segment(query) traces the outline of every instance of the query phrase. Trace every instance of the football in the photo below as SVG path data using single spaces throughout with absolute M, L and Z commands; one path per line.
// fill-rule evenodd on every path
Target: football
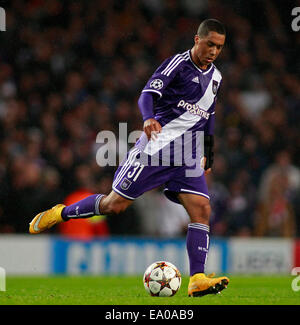
M 150 265 L 146 270 L 144 274 L 143 279 L 144 286 L 146 290 L 151 296 L 168 297 L 175 295 L 180 288 L 181 284 L 181 275 L 179 271 L 176 266 L 169 262 L 165 261 L 157 261 Z

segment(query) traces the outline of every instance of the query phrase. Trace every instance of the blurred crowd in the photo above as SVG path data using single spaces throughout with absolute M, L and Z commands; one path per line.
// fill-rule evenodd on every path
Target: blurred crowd
M 108 193 L 111 188 L 112 178 L 116 168 L 99 166 L 96 161 L 96 137 L 100 130 L 108 130 L 118 134 L 119 123 L 126 122 L 129 131 L 142 129 L 142 121 L 137 104 L 137 99 L 148 78 L 165 58 L 192 47 L 194 35 L 200 22 L 207 18 L 217 18 L 225 24 L 228 35 L 226 45 L 216 64 L 223 75 L 223 82 L 217 104 L 215 161 L 212 174 L 207 177 L 212 203 L 211 233 L 217 236 L 300 236 L 300 133 L 300 63 L 299 58 L 300 34 L 291 30 L 291 8 L 300 5 L 299 1 L 285 1 L 193 0 L 101 0 L 97 1 L 19 0 L 6 5 L 6 32 L 1 32 L 0 73 L 0 232 L 27 232 L 29 222 L 35 214 L 69 198 L 84 193 Z M 182 207 L 166 200 L 161 191 L 157 189 L 146 194 L 121 215 L 104 217 L 83 221 L 89 228 L 77 227 L 89 235 L 115 235 L 181 236 L 185 233 L 188 218 Z M 69 233 L 66 229 L 56 227 L 52 232 Z

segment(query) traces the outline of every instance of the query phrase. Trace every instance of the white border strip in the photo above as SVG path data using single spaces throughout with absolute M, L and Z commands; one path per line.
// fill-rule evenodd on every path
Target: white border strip
M 189 58 L 187 54 L 183 55 L 181 59 L 177 60 L 167 71 L 164 72 L 166 73 L 161 73 L 167 76 L 170 76 L 171 72 L 183 61 L 187 61 Z
M 105 196 L 103 194 L 99 194 L 96 198 L 95 205 L 95 211 L 96 215 L 101 215 L 99 208 L 100 207 L 100 203 L 101 199 Z
M 156 90 L 150 89 L 146 89 L 141 91 L 143 92 L 141 93 L 146 92 L 152 92 L 156 93 L 161 97 L 162 97 L 162 93 Z
M 178 54 L 174 56 L 170 61 L 166 67 L 161 73 L 162 74 L 164 74 L 166 71 L 173 63 L 181 54 Z
M 192 228 L 202 230 L 209 232 L 209 226 L 204 224 L 198 223 L 190 223 L 189 225 L 188 223 L 188 228 Z
M 210 200 L 210 199 L 209 195 L 208 195 L 204 193 L 190 190 L 184 189 L 180 189 L 181 192 L 185 192 L 189 193 L 196 194 L 203 196 Z
M 124 197 L 131 200 L 135 200 L 135 198 L 131 197 L 127 195 L 126 195 L 120 191 L 118 190 L 113 186 L 112 189 L 119 194 Z
M 67 215 L 68 218 L 76 219 L 77 218 L 81 218 L 89 216 L 95 215 L 94 212 L 87 212 L 89 213 L 84 213 L 77 215 Z

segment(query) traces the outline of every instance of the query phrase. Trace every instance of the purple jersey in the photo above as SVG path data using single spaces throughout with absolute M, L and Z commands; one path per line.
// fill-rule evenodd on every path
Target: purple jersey
M 158 134 L 158 138 L 154 141 L 150 139 L 149 142 L 144 132 L 135 146 L 145 153 L 151 156 L 159 153 L 162 149 L 175 143 L 178 143 L 191 146 L 191 154 L 194 155 L 199 148 L 195 139 L 195 131 L 201 131 L 211 134 L 213 133 L 212 129 L 215 111 L 215 107 L 216 97 L 222 78 L 221 74 L 214 64 L 210 64 L 207 70 L 202 70 L 192 62 L 190 50 L 183 53 L 175 55 L 167 59 L 161 64 L 148 81 L 142 92 L 151 92 L 157 94 L 157 98 L 154 109 L 155 119 L 162 125 L 162 132 Z M 176 152 L 171 153 L 170 161 L 173 162 Z M 183 149 L 179 146 L 176 146 L 178 151 Z M 189 133 L 189 137 L 183 137 Z

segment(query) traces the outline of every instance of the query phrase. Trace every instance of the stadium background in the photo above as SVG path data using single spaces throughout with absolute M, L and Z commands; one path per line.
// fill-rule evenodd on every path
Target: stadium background
M 299 147 L 300 103 L 299 56 L 300 34 L 291 30 L 291 9 L 300 5 L 299 1 L 240 1 L 236 0 L 216 1 L 169 0 L 111 1 L 61 1 L 32 0 L 0 3 L 6 11 L 6 32 L 1 32 L 0 67 L 0 229 L 3 247 L 14 247 L 10 240 L 25 248 L 28 242 L 42 241 L 51 255 L 60 241 L 47 243 L 57 236 L 67 243 L 69 239 L 88 239 L 116 240 L 122 246 L 124 238 L 150 238 L 159 244 L 157 249 L 176 238 L 181 238 L 177 243 L 182 244 L 186 229 L 187 216 L 181 208 L 166 201 L 159 189 L 148 193 L 138 200 L 125 212 L 117 216 L 101 217 L 69 223 L 53 229 L 40 239 L 27 236 L 28 224 L 34 215 L 58 202 L 70 202 L 89 193 L 109 193 L 115 167 L 100 168 L 96 162 L 96 136 L 100 130 L 112 130 L 117 136 L 120 121 L 128 123 L 128 132 L 142 129 L 142 121 L 137 105 L 138 96 L 149 76 L 166 57 L 192 47 L 194 34 L 201 20 L 210 17 L 217 18 L 225 24 L 228 34 L 225 48 L 216 63 L 223 75 L 223 83 L 217 105 L 215 164 L 213 173 L 208 179 L 213 211 L 211 226 L 212 237 L 216 239 L 214 246 L 222 248 L 222 254 L 227 254 L 227 244 L 233 239 L 262 243 L 258 238 L 271 237 L 270 248 L 274 238 L 283 238 L 290 256 L 286 265 L 291 266 L 300 262 L 296 239 L 300 234 L 300 158 Z M 2 254 L 0 265 L 9 259 Z M 7 262 L 14 271 L 15 262 Z M 219 270 L 227 270 L 226 262 Z M 168 241 L 161 244 L 162 238 Z

